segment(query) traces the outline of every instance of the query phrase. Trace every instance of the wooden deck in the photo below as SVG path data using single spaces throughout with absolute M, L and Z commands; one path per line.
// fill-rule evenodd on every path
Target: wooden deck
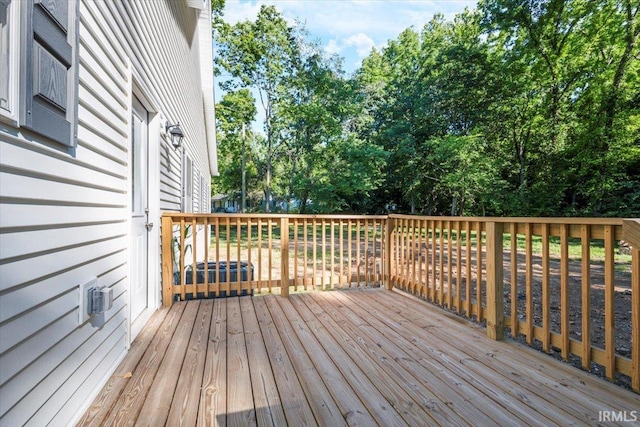
M 468 425 L 479 426 L 502 425 L 617 425 L 613 422 L 599 422 L 599 411 L 626 411 L 627 420 L 635 414 L 640 419 L 640 396 L 512 341 L 499 342 L 488 339 L 484 330 L 442 310 L 398 292 L 375 289 L 352 290 L 293 294 L 288 298 L 273 295 L 183 302 L 156 313 L 79 425 L 211 425 L 338 426 L 342 425 L 385 426 Z M 619 425 L 638 425 L 620 420 Z

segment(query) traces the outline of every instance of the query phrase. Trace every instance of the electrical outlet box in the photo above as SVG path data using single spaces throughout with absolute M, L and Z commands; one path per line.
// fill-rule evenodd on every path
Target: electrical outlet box
M 95 287 L 88 290 L 88 291 L 91 296 L 91 308 L 88 310 L 90 314 L 100 314 L 105 312 L 112 308 L 113 304 L 113 289 L 104 287 L 104 286 L 100 288 Z
M 91 301 L 90 293 L 90 289 L 97 288 L 98 282 L 97 277 L 92 277 L 89 281 L 85 283 L 80 285 L 79 290 L 79 325 L 81 325 L 90 319 Z

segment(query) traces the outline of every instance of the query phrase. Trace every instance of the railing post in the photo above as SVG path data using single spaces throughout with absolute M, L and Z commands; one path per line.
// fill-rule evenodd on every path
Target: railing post
M 632 256 L 632 299 L 631 303 L 632 311 L 632 336 L 631 340 L 632 354 L 632 362 L 631 377 L 632 387 L 636 392 L 640 392 L 640 220 L 623 220 L 623 236 L 625 241 L 630 244 Z
M 288 297 L 289 295 L 289 221 L 287 217 L 281 218 L 280 229 L 281 251 L 281 296 Z
M 173 249 L 172 245 L 173 231 L 173 223 L 171 217 L 166 215 L 162 217 L 161 225 L 162 253 L 162 299 L 164 307 L 171 307 L 173 300 L 172 290 L 173 282 L 173 266 L 172 253 Z
M 490 222 L 486 222 L 486 284 L 487 288 L 486 293 L 486 318 L 487 336 L 492 339 L 497 340 L 504 340 L 504 334 L 503 275 L 503 227 L 502 223 Z
M 385 221 L 386 225 L 385 234 L 385 248 L 384 252 L 385 256 L 385 274 L 384 276 L 386 281 L 385 286 L 387 290 L 392 290 L 393 288 L 391 281 L 391 274 L 392 238 L 392 219 L 388 215 Z

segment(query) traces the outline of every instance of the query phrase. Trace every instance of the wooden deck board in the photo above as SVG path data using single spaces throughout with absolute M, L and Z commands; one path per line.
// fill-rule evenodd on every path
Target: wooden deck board
M 200 305 L 182 367 L 166 424 L 171 426 L 184 425 L 195 425 L 197 420 L 201 386 L 203 378 L 207 349 L 213 304 L 213 300 L 203 300 Z
M 491 411 L 493 417 L 511 418 L 514 422 L 532 425 L 550 425 L 553 421 L 536 411 L 531 404 L 508 379 L 480 365 L 474 363 L 474 351 L 466 352 L 459 350 L 457 346 L 467 347 L 471 344 L 469 340 L 451 346 L 447 341 L 451 339 L 456 340 L 461 336 L 448 328 L 445 336 L 424 337 L 428 334 L 432 334 L 437 325 L 433 324 L 428 320 L 418 326 L 410 324 L 403 320 L 394 321 L 389 318 L 389 313 L 398 313 L 411 314 L 411 309 L 405 305 L 400 308 L 392 305 L 384 307 L 369 304 L 363 301 L 358 302 L 373 315 L 383 320 L 385 328 L 380 333 L 387 334 L 389 330 L 395 331 L 400 334 L 400 338 L 395 337 L 394 342 L 406 350 L 421 363 L 433 362 L 430 367 L 432 370 L 445 367 L 450 376 L 450 380 L 453 384 L 464 383 L 474 388 L 482 394 L 487 395 L 494 404 L 489 406 L 480 405 L 479 402 L 462 407 L 458 410 L 467 417 L 473 416 L 468 412 L 485 409 Z M 490 348 L 486 348 L 480 351 L 486 352 Z
M 490 407 L 494 402 L 483 394 L 470 387 L 464 382 L 460 382 L 458 377 L 447 375 L 447 371 L 441 372 L 437 365 L 428 361 L 421 363 L 410 353 L 403 350 L 394 340 L 405 339 L 399 334 L 391 334 L 392 338 L 385 336 L 376 329 L 375 324 L 383 328 L 388 327 L 382 322 L 368 322 L 373 319 L 371 311 L 369 316 L 363 316 L 362 312 L 349 305 L 342 295 L 331 293 L 331 297 L 334 301 L 333 305 L 327 300 L 323 305 L 334 318 L 341 319 L 340 326 L 350 330 L 354 337 L 361 336 L 362 342 L 366 344 L 370 352 L 385 363 L 385 369 L 397 371 L 412 392 L 429 403 L 430 412 L 445 411 L 437 418 L 442 418 L 449 424 L 493 425 L 510 419 L 491 418 L 481 410 L 475 410 L 469 411 L 465 405 L 460 405 L 451 399 L 451 395 L 456 396 L 460 402 L 473 401 L 476 405 L 486 403 L 480 407 Z M 420 358 L 428 357 L 427 353 L 423 353 Z M 416 348 L 416 353 L 421 350 Z
M 256 425 L 256 409 L 254 403 L 246 344 L 240 307 L 239 298 L 233 298 L 228 301 L 227 310 L 227 406 L 226 418 L 228 426 L 243 426 Z
M 399 365 L 391 359 L 374 343 L 365 339 L 358 324 L 354 331 L 347 325 L 342 325 L 334 320 L 337 315 L 333 309 L 322 303 L 327 301 L 326 294 L 316 294 L 317 298 L 305 298 L 305 302 L 310 309 L 326 327 L 331 334 L 355 363 L 359 365 L 365 374 L 377 388 L 408 423 L 414 425 L 426 422 L 431 424 L 435 421 L 449 425 L 464 425 L 455 414 L 447 414 L 443 404 L 435 404 L 432 399 L 423 397 L 415 387 L 411 387 L 414 380 L 410 378 L 410 374 L 397 369 Z M 435 405 L 439 410 L 433 411 Z M 444 412 L 447 416 L 442 416 Z
M 361 400 L 356 395 L 350 384 L 333 362 L 326 350 L 316 338 L 308 326 L 297 313 L 289 300 L 275 299 L 280 308 L 291 324 L 305 350 L 310 356 L 315 368 L 330 391 L 344 418 L 349 425 L 375 425 L 375 420 Z
M 379 389 L 373 382 L 367 374 L 372 367 L 368 367 L 369 360 L 361 359 L 357 363 L 349 357 L 349 352 L 340 346 L 337 340 L 333 338 L 327 329 L 317 317 L 304 305 L 299 296 L 292 296 L 291 300 L 298 313 L 308 325 L 322 346 L 327 350 L 332 362 L 340 371 L 344 377 L 352 386 L 355 393 L 364 404 L 379 424 L 386 426 L 398 426 L 405 425 L 401 414 L 396 411 L 394 407 L 399 406 L 403 409 L 408 408 L 404 401 L 405 396 L 398 396 L 392 391 L 385 389 Z
M 275 296 L 270 295 L 262 299 L 257 299 L 256 305 L 264 304 L 271 309 L 270 313 L 275 326 L 279 332 L 284 348 L 290 358 L 293 367 L 300 381 L 304 394 L 298 397 L 307 401 L 319 425 L 346 426 L 345 418 L 321 376 L 316 369 L 309 355 L 294 330 L 292 324 L 288 322 L 282 311 L 278 309 L 278 303 Z
M 456 347 L 465 349 L 468 356 L 481 362 L 482 371 L 504 380 L 512 379 L 504 384 L 517 396 L 536 399 L 536 395 L 542 399 L 538 405 L 531 405 L 543 414 L 556 422 L 558 417 L 564 417 L 564 411 L 576 420 L 597 424 L 599 410 L 632 411 L 640 405 L 640 397 L 608 382 L 590 375 L 525 346 L 512 342 L 487 341 L 483 331 L 480 327 L 456 320 L 452 323 L 445 322 L 446 316 L 436 316 L 442 312 L 434 312 L 436 322 L 443 323 L 442 328 L 429 328 L 429 331 L 439 336 L 466 335 L 467 339 L 464 344 Z M 422 322 L 424 305 L 421 301 L 412 301 L 416 322 Z M 380 303 L 389 304 L 393 299 L 380 299 L 378 295 L 373 295 Z M 407 311 L 407 305 L 395 305 L 398 310 Z M 526 404 L 528 399 L 523 399 Z
M 151 344 L 145 353 L 141 361 L 136 367 L 127 385 L 119 395 L 118 400 L 106 420 L 105 425 L 121 425 L 134 424 L 143 405 L 159 368 L 166 354 L 173 335 L 187 305 L 176 306 L 172 307 L 161 328 L 156 334 Z
M 283 343 L 265 304 L 264 298 L 256 298 L 253 302 L 258 323 L 261 331 L 268 356 L 264 361 L 270 361 L 277 386 L 280 393 L 281 402 L 288 424 L 296 426 L 317 426 L 313 412 L 306 398 L 305 393 Z
M 262 337 L 254 307 L 251 299 L 241 298 L 240 303 L 244 329 L 252 388 L 254 396 L 254 404 L 256 411 L 256 420 L 258 425 L 265 426 L 277 426 L 286 424 L 284 412 L 274 376 L 271 368 L 272 364 L 269 358 L 264 341 Z
M 482 328 L 415 298 L 381 289 L 357 289 L 293 295 L 285 298 L 274 295 L 180 302 L 154 316 L 108 383 L 78 425 L 259 425 L 323 426 L 356 425 L 617 425 L 613 422 L 599 423 L 598 411 L 639 411 L 640 396 L 512 341 L 498 342 L 487 339 Z
M 207 350 L 205 367 L 200 395 L 197 425 L 216 426 L 226 426 L 226 404 L 227 378 L 226 359 L 227 299 L 216 299 L 214 304 L 209 335 L 209 344 Z
M 92 405 L 85 413 L 79 423 L 84 425 L 101 426 L 115 404 L 120 395 L 129 382 L 133 372 L 139 364 L 170 310 L 168 309 L 160 309 L 152 316 L 147 325 L 139 334 L 132 344 L 127 356 L 115 371 L 94 401 Z
M 136 425 L 154 426 L 165 425 L 170 410 L 173 403 L 173 399 L 176 394 L 176 389 L 183 365 L 187 348 L 195 322 L 201 301 L 195 301 L 186 307 L 159 368 L 156 376 L 151 386 L 136 422 Z M 199 383 L 195 386 L 200 387 Z

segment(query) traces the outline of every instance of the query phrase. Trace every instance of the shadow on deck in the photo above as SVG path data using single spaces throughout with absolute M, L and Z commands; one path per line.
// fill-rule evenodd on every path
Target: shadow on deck
M 499 342 L 488 339 L 483 329 L 403 293 L 376 289 L 349 290 L 293 294 L 287 299 L 273 295 L 181 302 L 157 312 L 132 346 L 131 350 L 78 425 L 288 425 L 292 426 L 391 425 L 617 425 L 607 421 L 624 414 L 627 420 L 640 413 L 640 396 L 512 341 Z M 635 425 L 617 417 L 619 425 Z

